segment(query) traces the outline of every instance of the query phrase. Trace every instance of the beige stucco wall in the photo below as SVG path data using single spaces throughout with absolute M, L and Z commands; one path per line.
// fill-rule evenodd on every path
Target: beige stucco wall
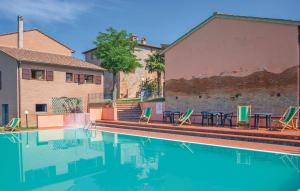
M 133 72 L 126 74 L 122 72 L 118 74 L 117 78 L 118 84 L 118 97 L 123 98 L 135 98 L 139 89 L 140 83 L 141 85 L 141 80 L 142 78 L 147 79 L 145 78 L 156 79 L 158 74 L 154 73 L 150 74 L 146 69 L 145 71 L 145 65 L 146 65 L 145 61 L 149 56 L 157 51 L 156 49 L 144 46 L 137 46 L 135 53 L 134 53 L 142 66 L 142 67 L 137 69 Z M 112 74 L 108 72 L 104 72 L 104 91 L 108 98 L 111 94 L 112 88 L 113 78 Z M 85 61 L 98 65 L 100 65 L 100 61 L 99 61 L 94 57 L 92 55 L 92 51 L 90 52 L 86 52 L 85 55 Z M 162 78 L 162 84 L 163 82 L 163 76 Z
M 24 68 L 50 70 L 54 71 L 54 81 L 25 80 L 23 78 L 21 81 L 21 112 L 23 116 L 25 110 L 29 111 L 31 119 L 31 125 L 35 125 L 36 120 L 35 115 L 37 114 L 35 111 L 35 104 L 47 104 L 48 110 L 47 114 L 52 112 L 51 105 L 51 101 L 53 97 L 62 97 L 60 96 L 69 97 L 75 97 L 82 98 L 84 108 L 84 112 L 87 112 L 88 94 L 98 93 L 103 95 L 103 82 L 101 85 L 93 84 L 86 84 L 70 83 L 65 81 L 66 77 L 66 72 L 81 74 L 102 75 L 102 83 L 103 81 L 103 76 L 101 71 L 96 71 L 80 69 L 63 67 L 55 66 L 49 66 L 26 63 L 22 63 L 21 67 Z M 21 74 L 22 77 L 22 71 Z
M 2 88 L 0 91 L 0 123 L 2 126 L 2 104 L 8 104 L 9 106 L 9 118 L 17 117 L 17 62 L 10 57 L 2 53 L 0 53 L 0 69 L 2 77 Z
M 218 111 L 235 112 L 237 104 L 252 104 L 254 112 L 258 111 L 263 112 L 272 112 L 276 115 L 281 115 L 284 110 L 290 105 L 298 105 L 298 75 L 299 61 L 298 38 L 298 30 L 297 26 L 250 21 L 221 19 L 223 18 L 216 18 L 180 42 L 165 53 L 166 71 L 166 100 L 168 109 L 184 110 L 188 107 L 194 108 L 196 112 L 205 111 Z
M 25 49 L 42 52 L 57 54 L 71 56 L 73 51 L 69 49 L 52 39 L 43 34 L 36 30 L 30 30 L 32 31 L 28 31 L 24 32 L 24 37 L 23 48 Z M 15 47 L 16 49 L 17 45 L 17 41 L 18 37 L 17 38 L 18 33 L 11 33 L 13 34 L 4 35 L 0 36 L 0 46 Z

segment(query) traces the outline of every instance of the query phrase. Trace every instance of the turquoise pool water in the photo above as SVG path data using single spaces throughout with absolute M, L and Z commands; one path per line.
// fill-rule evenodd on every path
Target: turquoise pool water
M 0 134 L 1 160 L 0 165 L 0 191 L 9 190 L 15 191 L 20 190 L 79 191 L 83 190 L 120 191 L 196 191 L 200 190 L 209 191 L 217 191 L 222 190 L 229 191 L 297 191 L 300 187 L 300 157 L 289 155 L 251 151 L 244 150 L 162 140 L 79 129 L 67 129 L 63 130 L 55 130 L 17 133 L 11 134 Z

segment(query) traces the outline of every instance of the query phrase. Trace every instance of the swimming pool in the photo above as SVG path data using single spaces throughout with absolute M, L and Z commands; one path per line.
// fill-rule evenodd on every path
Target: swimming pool
M 63 129 L 57 130 L 27 132 L 8 134 L 0 134 L 1 161 L 0 166 L 0 190 L 53 190 L 57 191 L 64 190 L 70 190 L 137 191 L 141 190 L 150 191 L 170 191 L 223 190 L 238 191 L 242 190 L 261 191 L 271 190 L 296 191 L 300 188 L 300 157 L 298 156 L 245 150 L 171 141 L 135 136 L 125 135 L 81 129 Z

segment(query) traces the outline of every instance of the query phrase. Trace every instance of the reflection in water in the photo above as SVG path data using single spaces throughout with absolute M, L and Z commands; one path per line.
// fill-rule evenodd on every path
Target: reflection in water
M 248 154 L 247 151 L 237 150 L 236 152 L 237 164 L 242 165 L 251 165 L 251 155 Z
M 106 191 L 125 190 L 170 190 L 174 191 L 181 190 L 297 190 L 300 186 L 300 159 L 296 156 L 265 153 L 200 145 L 121 135 L 110 133 L 104 133 L 83 129 L 56 130 L 5 134 L 0 134 L 0 147 L 3 154 L 0 165 L 0 190 L 102 190 Z

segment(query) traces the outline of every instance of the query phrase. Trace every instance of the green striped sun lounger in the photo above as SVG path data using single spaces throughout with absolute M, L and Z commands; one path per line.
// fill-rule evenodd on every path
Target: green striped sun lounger
M 20 118 L 14 118 L 8 123 L 9 124 L 4 127 L 1 127 L 5 129 L 3 130 L 15 131 L 18 126 L 19 128 L 20 120 L 21 122 Z
M 178 123 L 180 126 L 184 124 L 184 123 L 191 124 L 191 122 L 190 118 L 193 112 L 193 109 L 189 109 L 191 108 L 187 109 L 186 113 L 183 115 L 178 119 Z
M 245 105 L 241 106 L 238 106 L 237 111 L 237 126 L 242 125 L 248 125 L 249 128 L 250 126 L 251 110 L 251 105 Z
M 152 114 L 152 108 L 150 107 L 146 107 L 143 112 L 141 116 L 140 117 L 139 123 L 140 122 L 143 120 L 145 120 L 148 124 Z
M 296 113 L 297 114 L 299 110 L 299 107 L 295 106 L 290 106 L 285 112 L 282 117 L 278 120 L 274 120 L 279 124 L 280 124 L 281 131 L 282 131 L 287 128 L 289 129 L 293 129 L 298 130 L 297 125 L 296 119 L 297 117 Z

